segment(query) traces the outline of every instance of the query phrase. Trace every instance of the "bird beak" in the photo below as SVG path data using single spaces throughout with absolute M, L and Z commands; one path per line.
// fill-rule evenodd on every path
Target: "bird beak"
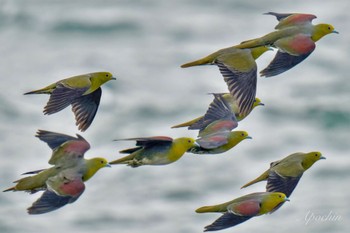
M 339 32 L 335 30 L 333 30 L 332 33 L 339 34 Z
M 322 156 L 321 155 L 320 159 L 326 159 L 326 157 Z
M 196 140 L 193 145 L 199 147 L 200 147 L 200 145 Z
M 265 104 L 264 103 L 260 103 L 257 105 L 261 106 L 265 106 Z
M 250 136 L 248 136 L 244 139 L 252 139 L 252 137 Z
M 110 169 L 111 165 L 110 162 L 109 164 L 108 162 L 105 166 L 105 167 L 109 167 Z
M 286 197 L 285 197 L 284 201 L 290 201 L 290 199 Z
M 113 77 L 112 75 L 111 80 L 116 80 L 116 77 Z

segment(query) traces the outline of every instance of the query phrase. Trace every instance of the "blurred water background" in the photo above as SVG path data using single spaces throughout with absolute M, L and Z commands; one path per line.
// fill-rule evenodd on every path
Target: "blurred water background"
M 196 59 L 222 48 L 227 47 L 272 31 L 277 22 L 274 17 L 261 14 L 268 11 L 313 13 L 319 17 L 313 23 L 332 23 L 341 34 L 331 34 L 320 40 L 314 53 L 301 64 L 286 73 L 269 79 L 259 78 L 257 95 L 266 105 L 258 108 L 236 128 L 248 131 L 254 140 L 246 140 L 227 153 L 216 155 L 198 155 L 186 154 L 178 162 L 165 166 L 147 166 L 134 169 L 122 165 L 102 170 L 86 184 L 86 190 L 76 203 L 45 215 L 29 216 L 25 209 L 41 194 L 0 193 L 0 233 L 43 232 L 57 233 L 66 232 L 84 233 L 135 232 L 176 232 L 181 233 L 202 232 L 204 226 L 215 220 L 220 214 L 196 214 L 194 210 L 203 205 L 218 204 L 248 193 L 265 190 L 265 182 L 242 190 L 241 186 L 267 169 L 270 163 L 295 152 L 321 151 L 327 159 L 319 162 L 306 172 L 291 197 L 291 201 L 273 214 L 252 219 L 226 232 L 329 232 L 347 232 L 349 228 L 350 149 L 349 145 L 350 111 L 349 53 L 350 48 L 348 0 L 324 1 L 293 1 L 263 0 L 259 1 L 229 0 L 216 1 L 208 0 L 146 1 L 114 0 L 55 0 L 0 0 L 0 112 L 0 166 L 1 190 L 9 187 L 23 172 L 48 167 L 47 161 L 51 153 L 48 146 L 33 136 L 38 128 L 72 135 L 78 133 L 73 116 L 69 108 L 50 116 L 44 116 L 41 112 L 49 97 L 45 95 L 23 96 L 24 92 L 38 88 L 69 76 L 103 70 L 112 72 L 118 80 L 104 85 L 99 111 L 91 127 L 81 135 L 89 141 L 92 147 L 85 157 L 103 156 L 110 160 L 120 157 L 117 151 L 133 146 L 133 142 L 116 142 L 112 139 L 132 137 L 163 135 L 175 137 L 186 136 L 196 137 L 196 132 L 180 129 L 169 129 L 173 125 L 194 118 L 204 113 L 212 99 L 208 92 L 227 92 L 227 88 L 217 68 L 209 66 L 180 69 L 179 64 Z M 273 57 L 274 52 L 267 52 L 258 61 L 259 69 L 264 68 Z

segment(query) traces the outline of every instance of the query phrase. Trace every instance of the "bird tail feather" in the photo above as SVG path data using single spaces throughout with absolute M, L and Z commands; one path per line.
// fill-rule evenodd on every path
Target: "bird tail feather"
M 201 59 L 194 61 L 186 63 L 182 65 L 181 64 L 181 68 L 185 68 L 193 66 L 203 65 L 210 64 L 213 62 L 211 56 L 206 56 L 208 57 L 205 57 Z
M 203 116 L 199 116 L 201 117 L 198 117 L 192 120 L 176 125 L 171 127 L 171 128 L 175 128 L 188 127 L 197 122 L 201 119 L 203 118 Z
M 241 188 L 245 188 L 255 183 L 262 181 L 267 180 L 269 176 L 269 170 L 266 171 L 261 175 L 255 179 L 242 186 Z

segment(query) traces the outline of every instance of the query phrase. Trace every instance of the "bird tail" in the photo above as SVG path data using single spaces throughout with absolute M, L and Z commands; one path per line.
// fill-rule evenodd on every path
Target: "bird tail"
M 203 116 L 199 116 L 201 117 L 198 117 L 192 120 L 176 125 L 171 127 L 171 128 L 175 128 L 188 127 L 197 122 L 203 118 Z
M 25 174 L 34 174 L 36 175 L 30 176 L 28 176 L 15 181 L 13 182 L 17 184 L 13 187 L 4 190 L 4 192 L 11 191 L 27 191 L 31 193 L 33 193 L 39 190 L 44 188 L 46 185 L 46 180 L 57 173 L 57 171 L 55 167 L 54 167 L 40 171 L 32 171 L 34 172 L 24 173 Z M 37 174 L 34 173 L 38 172 Z
M 24 93 L 24 95 L 33 94 L 51 94 L 54 89 L 55 89 L 56 85 L 56 83 L 51 85 L 50 85 L 46 87 L 36 90 L 35 90 L 28 92 Z
M 269 170 L 266 171 L 261 175 L 255 179 L 242 186 L 241 188 L 245 188 L 255 183 L 262 181 L 267 180 L 269 176 Z
M 212 56 L 209 56 L 205 57 L 201 59 L 194 61 L 186 63 L 182 65 L 181 64 L 181 68 L 185 68 L 193 66 L 203 65 L 210 64 L 213 62 Z
M 2 191 L 4 192 L 13 191 L 17 191 L 15 189 L 15 186 L 4 190 Z
M 135 156 L 135 154 L 131 154 L 129 155 L 116 160 L 109 162 L 109 164 L 128 164 L 130 160 L 133 160 Z
M 200 213 L 215 212 L 226 212 L 227 210 L 227 206 L 232 203 L 230 202 L 225 202 L 227 203 L 217 204 L 219 205 L 208 206 L 204 206 L 199 208 L 195 210 L 196 213 Z

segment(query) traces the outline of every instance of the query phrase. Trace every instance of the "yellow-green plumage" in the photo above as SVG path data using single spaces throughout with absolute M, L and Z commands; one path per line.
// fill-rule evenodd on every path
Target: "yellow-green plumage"
M 115 79 L 111 73 L 107 72 L 94 72 L 96 73 L 91 73 L 72 77 L 65 79 L 59 81 L 41 89 L 24 93 L 27 94 L 50 94 L 50 98 L 47 104 L 44 108 L 44 114 L 53 114 L 65 108 L 70 105 L 72 105 L 72 110 L 76 119 L 76 125 L 78 125 L 79 130 L 84 131 L 90 126 L 94 118 L 98 108 L 102 92 L 100 86 L 109 81 Z
M 242 72 L 247 72 L 255 66 L 255 60 L 259 57 L 265 52 L 269 50 L 269 47 L 263 46 L 256 48 L 240 49 L 235 46 L 221 49 L 205 57 L 198 60 L 181 65 L 182 68 L 185 68 L 193 66 L 215 64 L 215 62 L 219 61 Z
M 231 201 L 216 205 L 200 207 L 195 211 L 198 213 L 219 212 L 224 214 L 211 224 L 205 227 L 205 231 L 213 231 L 220 230 L 237 225 L 253 217 L 269 213 L 271 213 L 277 209 L 280 205 L 289 200 L 284 193 L 278 192 L 259 192 L 242 196 Z
M 106 159 L 102 158 L 95 158 L 91 159 L 85 159 L 77 164 L 73 166 L 61 167 L 57 167 L 57 166 L 42 170 L 37 174 L 32 176 L 28 176 L 15 181 L 16 185 L 8 189 L 4 190 L 4 192 L 9 191 L 26 191 L 32 193 L 42 190 L 46 189 L 46 183 L 49 178 L 57 175 L 61 172 L 69 168 L 72 169 L 76 169 L 78 173 L 82 173 L 82 181 L 86 181 L 89 179 L 100 169 L 107 166 L 108 163 Z
M 195 142 L 193 138 L 184 137 L 173 139 L 166 137 L 150 137 L 148 138 L 144 138 L 124 139 L 127 140 L 136 140 L 139 147 L 122 150 L 121 153 L 129 153 L 130 155 L 120 158 L 109 163 L 112 164 L 126 164 L 133 167 L 137 167 L 143 165 L 164 165 L 172 163 L 180 159 L 187 150 L 192 147 Z
M 294 67 L 308 57 L 314 50 L 316 46 L 315 43 L 323 37 L 331 33 L 338 33 L 331 24 L 321 24 L 313 25 L 311 22 L 316 16 L 308 14 L 282 14 L 270 12 L 268 14 L 276 16 L 280 23 L 274 28 L 277 30 L 258 38 L 245 41 L 234 47 L 243 49 L 248 48 L 252 48 L 262 46 L 270 46 L 278 48 L 278 51 L 273 59 L 267 67 L 260 72 L 261 76 L 270 77 L 280 74 Z
M 222 145 L 215 148 L 208 149 L 200 146 L 201 143 L 199 142 L 191 147 L 188 151 L 189 152 L 196 154 L 218 154 L 223 153 L 228 151 L 237 145 L 242 141 L 245 139 L 249 139 L 251 138 L 246 131 L 232 131 L 228 133 L 228 134 L 226 143 Z M 201 139 L 197 139 L 197 141 L 199 140 Z
M 251 111 L 248 112 L 248 114 L 240 114 L 237 103 L 233 97 L 230 93 L 222 93 L 222 98 L 227 102 L 230 107 L 231 111 L 234 113 L 237 120 L 238 121 L 240 121 L 247 117 L 254 108 L 258 106 L 264 106 L 264 105 L 259 98 L 255 98 Z M 192 125 L 203 119 L 204 116 L 201 116 L 191 120 L 171 127 L 172 128 L 190 127 Z
M 26 175 L 35 174 L 15 181 L 16 185 L 3 191 L 26 191 L 32 193 L 39 191 L 44 191 L 41 197 L 32 204 L 28 209 L 28 214 L 43 214 L 57 209 L 67 204 L 72 203 L 78 199 L 85 189 L 84 182 L 88 180 L 102 168 L 110 166 L 105 158 L 98 157 L 90 159 L 85 159 L 84 154 L 90 147 L 89 143 L 83 138 L 79 134 L 77 138 L 68 135 L 51 132 L 49 131 L 39 130 L 36 136 L 41 140 L 47 143 L 53 151 L 49 164 L 55 165 L 50 168 L 24 173 Z
M 180 67 L 184 68 L 198 65 L 213 64 L 217 65 L 228 87 L 229 91 L 237 106 L 239 115 L 246 116 L 251 112 L 255 100 L 257 81 L 257 65 L 255 61 L 257 58 L 270 49 L 269 47 L 263 46 L 245 49 L 240 49 L 235 46 L 222 49 L 206 57 L 193 62 L 186 63 Z
M 303 174 L 307 170 L 316 162 L 321 159 L 325 159 L 319 151 L 313 151 L 308 153 L 301 153 L 303 152 L 294 153 L 280 160 L 271 163 L 270 168 L 261 175 L 255 179 L 241 187 L 244 188 L 258 182 L 267 180 L 267 184 L 266 189 L 270 192 L 283 192 L 289 197 L 295 188 Z

